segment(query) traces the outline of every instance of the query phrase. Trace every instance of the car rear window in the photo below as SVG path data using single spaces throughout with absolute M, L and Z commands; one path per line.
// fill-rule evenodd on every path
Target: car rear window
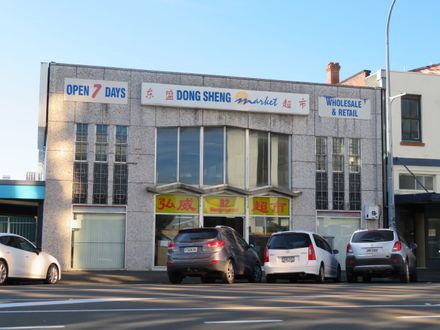
M 352 242 L 358 243 L 361 242 L 382 242 L 393 241 L 394 239 L 394 233 L 393 231 L 385 230 L 375 230 L 371 231 L 367 231 L 359 232 L 353 235 Z
M 216 238 L 218 234 L 218 231 L 213 229 L 214 230 L 202 230 L 184 231 L 179 233 L 174 240 L 174 242 L 179 242 L 177 243 L 186 242 L 190 242 L 207 240 Z
M 311 242 L 309 235 L 305 233 L 287 233 L 275 235 L 271 237 L 268 243 L 268 249 L 288 249 L 305 248 L 309 246 Z

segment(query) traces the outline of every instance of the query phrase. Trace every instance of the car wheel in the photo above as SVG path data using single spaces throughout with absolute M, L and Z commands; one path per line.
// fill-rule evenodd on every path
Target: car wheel
M 58 268 L 55 264 L 51 264 L 48 269 L 45 281 L 47 285 L 48 284 L 55 284 L 58 282 L 59 276 L 59 272 Z
M 182 282 L 183 278 L 183 277 L 180 273 L 170 272 L 169 271 L 168 276 L 169 280 L 171 284 L 180 284 Z
M 8 268 L 6 262 L 2 260 L 0 260 L 0 285 L 2 285 L 6 284 L 8 277 Z
M 275 283 L 276 281 L 276 277 L 273 275 L 270 274 L 266 275 L 266 282 L 269 283 Z
M 405 283 L 409 283 L 410 281 L 410 275 L 408 262 L 405 262 L 402 269 L 400 273 L 400 282 Z
M 262 276 L 262 270 L 260 264 L 256 263 L 258 264 L 255 264 L 251 274 L 249 275 L 248 280 L 251 283 L 257 283 L 261 282 Z
M 202 276 L 201 278 L 201 282 L 205 284 L 214 283 L 215 283 L 216 279 L 214 277 Z
M 346 274 L 346 278 L 348 283 L 352 283 L 356 282 L 357 277 L 351 272 L 347 272 Z
M 325 277 L 324 266 L 321 264 L 318 275 L 316 277 L 316 282 L 319 283 L 324 283 L 325 281 Z
M 235 267 L 233 262 L 230 258 L 227 263 L 225 271 L 223 275 L 223 279 L 225 283 L 229 284 L 233 284 L 235 280 Z
M 337 284 L 338 283 L 341 281 L 341 268 L 339 264 L 338 266 L 336 276 L 334 280 Z

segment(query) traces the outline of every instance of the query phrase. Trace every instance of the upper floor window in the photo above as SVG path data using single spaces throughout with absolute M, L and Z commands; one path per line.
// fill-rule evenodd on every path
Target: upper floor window
M 108 148 L 108 126 L 106 125 L 96 125 L 96 131 L 95 160 L 98 161 L 106 162 L 107 160 Z
M 87 160 L 88 133 L 88 124 L 77 123 L 76 125 L 75 144 L 75 160 L 79 161 L 83 161 Z
M 321 210 L 328 209 L 328 185 L 327 162 L 327 137 L 316 137 L 315 143 L 316 153 L 316 165 L 315 182 L 316 190 L 315 194 L 316 204 L 316 208 Z
M 430 175 L 418 175 L 414 176 L 409 174 L 400 174 L 399 177 L 399 189 L 404 190 L 424 190 L 423 186 L 428 190 L 433 191 L 434 189 L 434 176 Z
M 421 141 L 421 111 L 420 100 L 421 100 L 419 95 L 404 95 L 401 100 L 401 111 L 402 133 L 402 141 Z
M 128 127 L 126 126 L 116 126 L 116 131 L 115 152 L 115 162 L 127 162 L 127 154 L 128 132 Z

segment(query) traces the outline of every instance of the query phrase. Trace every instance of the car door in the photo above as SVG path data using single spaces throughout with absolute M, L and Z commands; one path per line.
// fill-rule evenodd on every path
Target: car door
M 6 259 L 8 266 L 9 277 L 18 277 L 22 274 L 24 267 L 24 258 L 20 257 L 20 253 L 16 247 L 15 249 L 15 236 L 6 235 L 1 237 L 0 236 L 0 241 L 1 247 L 0 245 L 1 253 L 2 257 Z
M 337 270 L 337 266 L 338 262 L 334 253 L 333 252 L 332 248 L 331 248 L 329 243 L 323 238 L 321 238 L 323 241 L 324 247 L 325 249 L 328 254 L 329 266 L 326 266 L 330 268 L 331 270 L 331 276 L 336 276 Z
M 327 250 L 326 243 L 328 244 L 322 237 L 316 234 L 314 234 L 314 239 L 318 249 L 318 253 L 321 261 L 322 260 L 324 264 L 325 277 L 335 276 L 333 274 L 333 268 L 331 259 L 331 249 Z
M 254 268 L 254 267 L 258 260 L 258 257 L 254 249 L 252 249 L 248 243 L 244 240 L 238 232 L 234 231 L 234 235 L 236 236 L 237 243 L 239 247 L 240 253 L 242 254 L 243 258 L 244 268 L 244 272 L 247 274 L 251 274 Z
M 31 243 L 25 239 L 21 237 L 15 237 L 16 241 L 17 241 L 17 245 L 21 252 L 24 257 L 24 273 L 23 277 L 32 278 L 41 278 L 43 271 L 42 271 L 45 266 L 44 263 L 44 259 L 41 254 L 36 252 L 36 247 Z
M 245 270 L 245 261 L 244 250 L 242 246 L 238 243 L 237 236 L 233 230 L 228 228 L 224 231 L 229 240 L 231 245 L 231 250 L 233 254 L 233 257 L 235 261 L 235 265 L 237 274 L 244 274 Z

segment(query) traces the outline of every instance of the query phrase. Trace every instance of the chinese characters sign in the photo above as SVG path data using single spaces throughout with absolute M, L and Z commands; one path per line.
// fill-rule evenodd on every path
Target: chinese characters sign
M 199 214 L 199 205 L 198 198 L 193 196 L 183 195 L 176 195 L 165 194 L 161 195 L 156 195 L 156 213 L 164 213 L 187 214 Z
M 254 197 L 250 199 L 250 215 L 259 216 L 289 216 L 289 199 L 285 198 L 277 197 Z
M 244 197 L 228 196 L 207 196 L 209 197 L 204 197 L 203 202 L 203 210 L 204 214 L 232 214 L 241 215 L 245 213 L 244 202 Z
M 342 98 L 327 96 L 319 97 L 319 115 L 322 117 L 340 118 L 355 119 L 370 119 L 371 106 L 369 99 L 358 99 Z
M 150 105 L 170 107 L 184 107 L 206 109 L 212 109 L 251 112 L 270 113 L 304 115 L 308 115 L 310 110 L 308 94 L 283 93 L 273 92 L 231 89 L 191 86 L 159 84 L 151 83 L 142 83 L 141 100 L 141 105 Z
M 128 104 L 128 83 L 115 81 L 95 80 L 69 78 L 65 78 L 64 83 L 64 101 L 74 101 L 98 103 L 119 104 Z

